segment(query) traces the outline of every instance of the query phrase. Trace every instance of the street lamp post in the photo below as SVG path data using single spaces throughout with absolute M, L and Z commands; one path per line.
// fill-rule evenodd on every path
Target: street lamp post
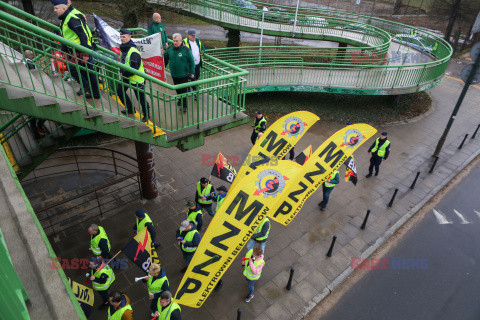
M 296 36 L 295 35 L 295 32 L 297 21 L 299 5 L 299 1 L 301 0 L 297 0 L 295 15 L 293 28 L 292 33 L 292 37 Z
M 262 12 L 261 33 L 260 38 L 259 58 L 259 63 L 261 63 L 262 46 L 263 42 L 263 38 L 264 22 L 264 15 L 267 10 L 268 12 L 268 8 L 267 7 L 263 7 Z

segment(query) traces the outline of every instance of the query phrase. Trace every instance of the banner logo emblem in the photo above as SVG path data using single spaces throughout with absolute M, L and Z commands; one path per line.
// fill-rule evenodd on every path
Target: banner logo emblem
M 263 194 L 264 198 L 272 197 L 276 197 L 277 194 L 282 192 L 288 179 L 288 177 L 284 176 L 277 171 L 272 169 L 268 169 L 259 173 L 257 177 L 259 179 L 255 182 L 258 188 L 254 193 L 254 195 L 258 195 Z
M 355 129 L 350 129 L 348 130 L 347 130 L 344 137 L 343 138 L 344 142 L 340 145 L 341 147 L 346 146 L 347 149 L 352 148 L 354 148 L 364 140 L 365 138 L 361 132 Z
M 288 134 L 288 137 L 296 137 L 303 134 L 307 125 L 307 124 L 303 122 L 300 118 L 296 117 L 290 117 L 285 120 L 285 121 L 283 126 L 284 130 L 281 134 L 282 135 Z

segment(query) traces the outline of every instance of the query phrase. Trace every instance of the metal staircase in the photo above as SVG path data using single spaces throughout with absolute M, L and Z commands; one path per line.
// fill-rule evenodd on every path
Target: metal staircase
M 185 150 L 194 148 L 203 144 L 205 136 L 248 122 L 248 118 L 243 112 L 244 108 L 243 89 L 245 82 L 244 77 L 248 72 L 210 56 L 206 55 L 204 61 L 203 80 L 196 81 L 198 89 L 177 96 L 175 90 L 182 87 L 190 87 L 193 83 L 173 86 L 117 62 L 111 52 L 103 48 L 93 51 L 66 40 L 54 34 L 59 28 L 0 1 L 0 7 L 7 11 L 0 11 L 0 109 L 74 126 L 102 132 L 163 147 L 178 147 Z M 74 81 L 69 81 L 56 73 L 52 66 L 61 63 L 74 65 L 78 72 L 83 68 L 78 65 L 65 61 L 66 53 L 60 51 L 61 43 L 73 49 L 72 55 L 78 53 L 93 56 L 96 62 L 96 70 L 83 69 L 101 80 L 101 99 L 87 99 L 82 95 L 78 96 L 76 92 L 81 87 Z M 146 78 L 145 87 L 146 100 L 150 103 L 150 116 L 147 123 L 143 123 L 139 113 L 128 116 L 121 113 L 124 107 L 116 95 L 116 88 L 123 80 L 119 77 L 121 68 Z M 36 69 L 31 70 L 24 65 L 23 58 L 26 49 L 34 52 Z M 185 113 L 176 104 L 184 98 L 188 99 L 188 107 Z M 135 87 L 127 85 L 130 97 L 134 96 Z M 22 19 L 30 19 L 32 24 Z M 142 109 L 133 102 L 137 109 Z

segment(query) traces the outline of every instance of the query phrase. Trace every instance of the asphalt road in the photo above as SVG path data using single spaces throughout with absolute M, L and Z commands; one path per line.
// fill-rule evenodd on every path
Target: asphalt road
M 398 245 L 388 251 L 382 259 L 388 259 L 388 269 L 379 269 L 371 270 L 345 293 L 322 320 L 370 319 L 396 319 L 449 320 L 460 319 L 464 320 L 480 318 L 480 199 L 479 195 L 480 185 L 480 165 L 477 165 L 464 180 L 444 197 L 441 202 L 399 240 Z

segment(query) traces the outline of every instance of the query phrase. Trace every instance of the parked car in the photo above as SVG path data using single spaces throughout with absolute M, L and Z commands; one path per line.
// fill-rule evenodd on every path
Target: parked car
M 297 18 L 297 25 L 301 26 L 316 27 L 329 27 L 328 21 L 324 18 L 319 17 L 303 16 L 302 16 Z M 290 22 L 292 24 L 294 23 L 294 19 L 291 19 Z
M 393 40 L 401 43 L 405 45 L 410 46 L 418 50 L 426 52 L 431 54 L 433 50 L 433 45 L 427 46 L 423 43 L 423 39 L 419 36 L 418 35 L 402 34 L 398 34 L 393 37 Z
M 376 30 L 372 27 L 371 26 L 359 23 L 352 23 L 354 24 L 349 24 L 343 27 L 342 29 L 348 31 L 356 31 L 364 33 L 370 33 L 375 31 Z
M 234 3 L 235 6 L 238 6 L 238 15 L 254 19 L 258 19 L 258 12 L 257 8 L 252 2 L 243 0 L 236 0 Z
M 281 7 L 269 7 L 267 11 L 265 11 L 264 16 L 264 20 L 267 21 L 277 22 L 284 23 L 288 23 L 290 20 L 290 15 L 287 13 L 290 12 L 286 9 Z
M 257 9 L 257 7 L 250 1 L 240 0 L 236 0 L 234 3 L 234 5 L 244 8 L 251 9 Z

